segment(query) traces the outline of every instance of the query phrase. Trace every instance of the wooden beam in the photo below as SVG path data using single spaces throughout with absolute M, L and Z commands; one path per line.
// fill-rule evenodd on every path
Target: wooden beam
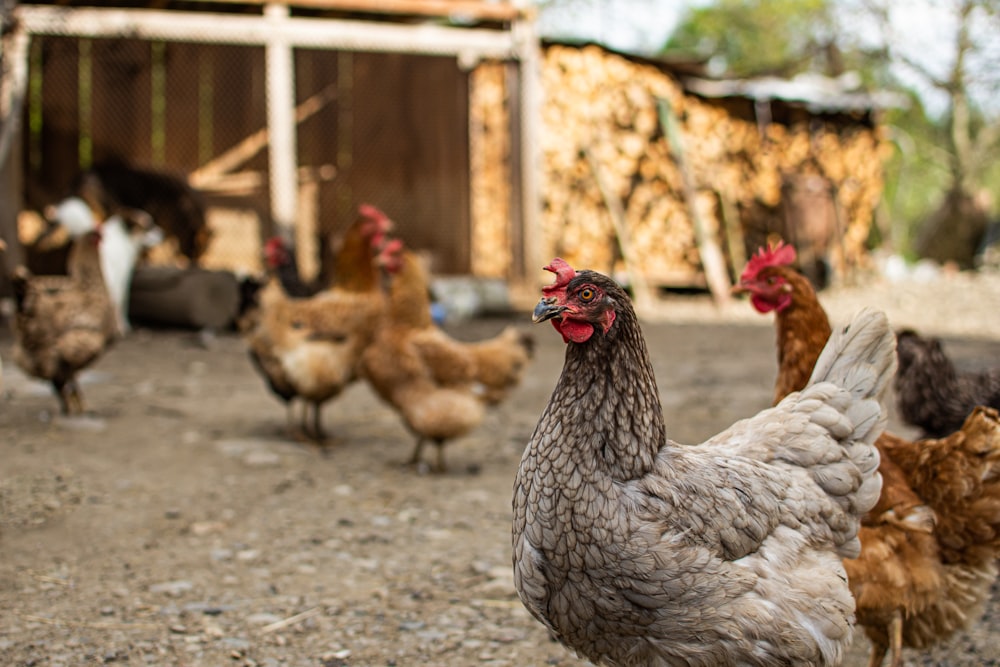
M 132 9 L 80 8 L 25 4 L 16 6 L 13 14 L 28 34 L 98 38 L 128 37 L 135 39 L 262 46 L 279 37 L 291 47 L 391 53 L 404 53 L 460 57 L 473 61 L 477 58 L 511 59 L 518 57 L 510 31 L 479 28 L 464 28 L 425 24 L 410 25 L 358 20 L 293 17 L 281 21 L 279 25 L 263 16 L 193 12 Z
M 682 187 L 685 202 L 694 231 L 705 278 L 717 305 L 723 305 L 730 301 L 730 283 L 723 256 L 716 239 L 709 231 L 705 222 L 699 213 L 696 202 L 696 185 L 686 162 L 679 124 L 669 100 L 659 98 L 657 104 L 661 123 L 668 141 L 670 152 L 682 177 Z
M 225 180 L 230 174 L 257 155 L 269 142 L 269 129 L 263 128 L 248 136 L 231 148 L 193 171 L 188 176 L 189 183 L 194 187 L 202 189 L 212 189 L 216 181 Z M 323 108 L 333 100 L 336 94 L 336 84 L 331 84 L 296 107 L 294 111 L 295 124 L 300 124 Z
M 604 174 L 599 161 L 589 148 L 584 148 L 584 153 L 592 171 L 597 185 L 611 218 L 632 291 L 632 300 L 638 313 L 645 313 L 654 301 L 652 292 L 635 258 L 629 229 L 624 208 L 620 198 L 614 193 Z
M 273 4 L 282 4 L 293 7 L 317 10 L 345 11 L 377 14 L 450 17 L 472 20 L 501 21 L 512 21 L 523 17 L 530 8 L 517 6 L 507 3 L 491 3 L 474 0 L 283 0 Z M 200 0 L 206 3 L 254 5 L 272 4 L 265 0 Z

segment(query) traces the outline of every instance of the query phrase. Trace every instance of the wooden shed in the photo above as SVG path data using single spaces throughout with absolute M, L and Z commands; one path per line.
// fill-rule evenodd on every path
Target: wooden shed
M 481 145 L 469 100 L 476 95 L 478 63 L 501 63 L 510 126 L 504 128 L 505 162 L 520 181 L 506 181 L 508 226 L 535 228 L 537 178 L 522 163 L 536 164 L 537 124 L 521 110 L 537 106 L 538 47 L 532 13 L 506 2 L 468 0 L 199 0 L 174 2 L 96 2 L 86 8 L 57 3 L 18 4 L 10 18 L 3 53 L 10 74 L 5 83 L 9 116 L 21 130 L 14 135 L 3 181 L 11 193 L 4 216 L 9 237 L 10 219 L 20 208 L 37 209 L 67 194 L 79 173 L 89 165 L 112 159 L 178 176 L 206 193 L 214 241 L 200 262 L 203 266 L 254 270 L 263 236 L 282 230 L 297 239 L 300 266 L 307 275 L 318 271 L 361 202 L 376 204 L 398 223 L 397 233 L 412 247 L 431 252 L 435 272 L 471 273 L 473 146 Z M 508 248 L 506 256 L 521 258 L 521 249 Z

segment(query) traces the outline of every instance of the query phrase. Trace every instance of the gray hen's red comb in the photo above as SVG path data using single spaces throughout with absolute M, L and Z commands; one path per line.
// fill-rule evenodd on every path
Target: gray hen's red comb
M 555 258 L 544 269 L 555 274 L 556 278 L 554 283 L 542 288 L 542 292 L 547 295 L 564 289 L 568 284 L 576 275 L 576 271 L 566 262 L 560 258 Z

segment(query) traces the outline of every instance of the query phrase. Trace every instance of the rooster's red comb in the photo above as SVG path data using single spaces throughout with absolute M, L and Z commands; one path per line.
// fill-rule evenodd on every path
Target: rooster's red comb
M 751 257 L 740 277 L 741 281 L 749 281 L 754 279 L 762 269 L 768 266 L 779 266 L 792 264 L 796 258 L 796 252 L 793 246 L 786 244 L 782 241 L 765 248 L 761 247 L 755 255 Z
M 384 232 L 392 228 L 392 222 L 384 212 L 376 206 L 369 204 L 361 204 L 358 209 L 359 215 L 365 219 L 365 224 L 374 225 L 375 229 Z
M 568 284 L 576 275 L 576 271 L 564 260 L 560 258 L 554 258 L 544 269 L 555 274 L 556 278 L 555 282 L 551 285 L 546 286 L 542 288 L 543 293 L 547 295 L 565 288 Z

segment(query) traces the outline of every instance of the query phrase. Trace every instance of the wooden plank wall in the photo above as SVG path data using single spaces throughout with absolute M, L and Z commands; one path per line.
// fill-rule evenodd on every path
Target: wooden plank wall
M 298 157 L 304 180 L 303 193 L 311 198 L 302 208 L 316 213 L 308 231 L 319 239 L 305 251 L 321 254 L 329 265 L 330 250 L 322 251 L 323 238 L 335 247 L 337 236 L 352 222 L 357 205 L 366 201 L 381 207 L 398 222 L 398 232 L 410 246 L 432 253 L 435 272 L 462 273 L 470 271 L 469 78 L 454 58 L 327 51 L 296 50 L 296 104 L 332 86 L 337 98 L 299 126 Z M 267 126 L 263 48 L 170 43 L 156 47 L 138 40 L 83 40 L 45 37 L 40 40 L 43 83 L 41 134 L 34 138 L 42 160 L 32 168 L 27 141 L 24 156 L 28 207 L 39 208 L 67 194 L 85 159 L 79 152 L 81 134 L 91 136 L 93 161 L 119 155 L 137 165 L 187 174 Z M 268 211 L 267 152 L 263 149 L 240 168 L 262 174 L 264 186 L 240 196 L 245 210 Z M 81 130 L 79 49 L 85 41 L 90 54 L 92 123 Z M 156 86 L 163 87 L 164 105 L 159 116 L 153 109 Z M 162 119 L 162 133 L 157 135 L 157 117 Z M 261 233 L 271 233 L 265 218 Z
M 353 163 L 349 175 L 337 181 L 340 188 L 350 190 L 342 199 L 356 203 L 369 202 L 381 207 L 398 225 L 397 232 L 410 247 L 432 253 L 432 271 L 440 273 L 467 273 L 470 267 L 470 192 L 468 132 L 468 74 L 459 69 L 454 58 L 365 53 L 354 54 L 352 116 Z

